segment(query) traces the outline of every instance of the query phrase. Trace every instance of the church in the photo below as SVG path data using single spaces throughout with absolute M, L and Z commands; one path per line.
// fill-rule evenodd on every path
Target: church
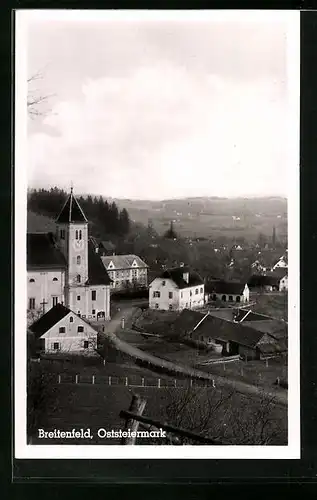
M 88 221 L 71 188 L 70 194 L 56 220 L 56 233 L 27 233 L 27 308 L 33 319 L 45 313 L 59 303 L 64 305 L 76 314 L 89 320 L 110 319 L 110 292 L 111 280 L 88 234 Z

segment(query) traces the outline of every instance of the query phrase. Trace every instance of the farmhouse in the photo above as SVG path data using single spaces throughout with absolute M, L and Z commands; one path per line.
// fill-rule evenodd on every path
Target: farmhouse
M 165 270 L 160 276 L 155 278 L 151 283 L 149 287 L 149 307 L 152 309 L 170 310 L 195 309 L 201 307 L 205 304 L 205 288 L 203 279 L 197 273 L 192 271 L 187 266 L 182 266 Z
M 114 255 L 110 256 L 101 256 L 101 260 L 112 282 L 112 289 L 124 290 L 133 287 L 147 287 L 148 281 L 147 277 L 148 269 L 148 265 L 139 257 L 135 255 Z
M 220 300 L 224 302 L 238 302 L 245 303 L 249 302 L 249 289 L 247 284 L 242 284 L 242 283 L 219 280 L 211 281 L 206 285 L 206 287 L 209 299 L 213 301 Z
M 263 357 L 276 355 L 286 351 L 286 347 L 283 341 L 279 340 L 268 334 L 255 329 L 249 326 L 243 326 L 238 323 L 231 322 L 208 314 L 203 314 L 196 311 L 183 310 L 174 327 L 182 331 L 184 336 L 188 339 L 203 347 L 210 348 L 223 355 L 239 355 L 243 358 L 248 359 L 258 359 Z
M 66 307 L 59 303 L 52 308 L 29 327 L 29 329 L 34 335 L 36 347 L 41 351 L 48 353 L 58 353 L 87 354 L 95 352 L 97 344 L 97 331 L 88 323 L 82 318 Z

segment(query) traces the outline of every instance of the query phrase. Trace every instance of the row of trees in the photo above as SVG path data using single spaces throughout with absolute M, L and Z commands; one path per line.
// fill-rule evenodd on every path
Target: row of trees
M 129 215 L 126 209 L 119 210 L 115 202 L 109 202 L 101 196 L 97 197 L 93 197 L 89 195 L 88 197 L 79 196 L 77 198 L 87 218 L 92 224 L 92 234 L 97 237 L 108 237 L 109 235 L 124 236 L 128 234 L 130 229 L 130 222 Z M 63 190 L 55 187 L 48 190 L 44 189 L 33 189 L 28 192 L 28 208 L 34 212 L 56 218 L 67 198 L 67 193 Z

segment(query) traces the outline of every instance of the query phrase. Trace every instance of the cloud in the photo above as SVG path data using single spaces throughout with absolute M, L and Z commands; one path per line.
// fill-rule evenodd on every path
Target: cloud
M 284 188 L 276 183 L 276 170 L 282 175 L 286 168 L 286 103 L 281 90 L 283 86 L 279 80 L 267 77 L 256 81 L 248 80 L 234 81 L 229 77 L 205 71 L 192 72 L 185 65 L 173 63 L 167 59 L 161 59 L 152 64 L 140 65 L 127 75 L 85 79 L 81 89 L 81 93 L 72 99 L 57 102 L 51 114 L 43 122 L 55 131 L 54 136 L 43 132 L 29 135 L 29 182 L 33 185 L 58 184 L 68 188 L 72 180 L 76 191 L 98 193 L 108 196 L 137 198 L 161 198 L 175 196 L 221 195 L 282 193 Z

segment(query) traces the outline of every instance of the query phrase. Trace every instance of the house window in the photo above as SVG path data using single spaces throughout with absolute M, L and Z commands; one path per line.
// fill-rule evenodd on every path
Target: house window
M 56 296 L 54 296 L 52 297 L 53 307 L 57 305 L 58 303 L 58 297 Z
M 165 286 L 166 282 L 164 279 L 162 282 L 162 286 Z
M 77 301 L 80 301 L 81 298 L 79 294 L 77 297 Z
M 89 347 L 89 341 L 84 341 L 83 344 L 84 349 L 88 349 Z
M 229 301 L 232 302 L 233 300 L 233 296 L 231 295 L 229 295 Z
M 188 302 L 186 302 L 186 309 L 188 306 Z
M 54 342 L 53 345 L 53 349 L 55 350 L 59 350 L 60 349 L 60 345 L 59 342 Z
M 200 288 L 200 293 L 203 293 L 203 287 Z
M 215 301 L 217 300 L 217 298 L 216 294 L 213 294 L 212 296 L 212 300 Z
M 173 297 L 173 292 L 169 292 L 169 299 L 172 299 Z
M 211 338 L 209 336 L 208 341 L 208 343 L 211 343 Z
M 73 322 L 73 317 L 70 317 L 70 322 Z
M 30 298 L 29 301 L 29 309 L 31 310 L 35 309 L 35 298 Z
M 81 315 L 80 310 L 79 312 L 78 310 L 77 314 L 80 318 Z
M 83 231 L 79 230 L 79 238 L 81 241 L 82 237 L 82 232 Z
M 58 278 L 54 277 L 52 281 L 55 282 L 59 281 L 58 280 Z
M 240 302 L 240 296 L 237 296 L 236 298 L 236 302 Z
M 83 333 L 84 331 L 84 327 L 82 326 L 78 326 L 77 331 L 79 333 Z
M 92 315 L 95 315 L 96 314 L 96 310 L 94 308 L 92 311 Z
M 62 229 L 60 231 L 60 239 L 65 239 L 65 231 L 66 230 Z
M 75 235 L 75 239 L 78 240 L 78 230 L 76 230 Z
M 195 291 L 195 294 L 198 294 L 198 287 Z
M 172 310 L 173 309 L 173 305 L 171 304 L 169 304 L 169 310 Z
M 59 327 L 59 333 L 65 333 L 66 329 L 65 327 Z
M 77 265 L 80 265 L 81 263 L 81 257 L 79 256 L 77 256 Z
M 183 298 L 183 292 L 181 292 L 181 298 Z
M 226 301 L 226 295 L 223 295 L 222 297 L 222 301 Z
M 81 277 L 78 273 L 77 278 L 77 283 L 80 283 L 81 281 Z
M 96 290 L 92 290 L 91 295 L 92 302 L 93 301 L 97 300 L 96 299 Z
M 192 296 L 192 291 L 190 289 L 190 296 Z
M 36 280 L 32 278 L 28 281 L 31 283 L 34 283 L 35 281 Z
M 159 304 L 157 302 L 155 305 L 156 310 L 157 309 L 159 308 Z
M 160 292 L 158 291 L 154 291 L 153 293 L 153 297 L 156 298 L 160 298 Z

